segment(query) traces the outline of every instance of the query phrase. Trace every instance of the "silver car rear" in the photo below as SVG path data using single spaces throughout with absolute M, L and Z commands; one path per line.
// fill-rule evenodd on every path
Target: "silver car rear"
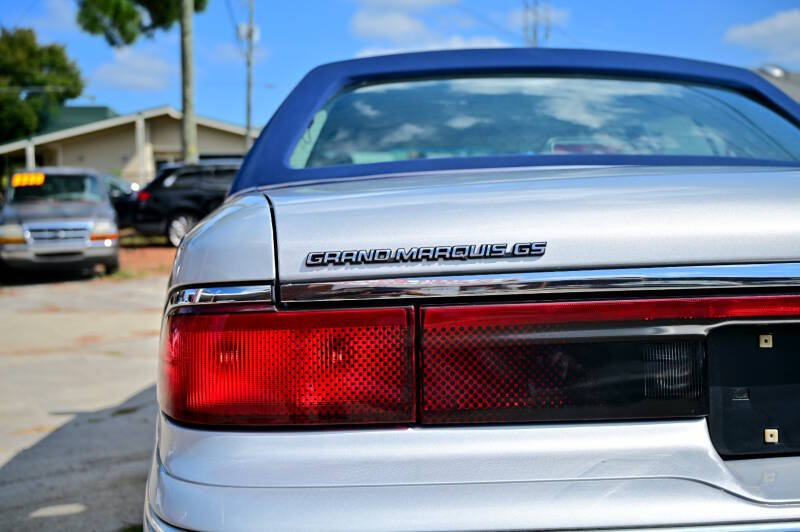
M 549 169 L 411 176 L 265 189 L 235 196 L 183 240 L 173 271 L 166 315 L 185 309 L 231 308 L 240 305 L 269 305 L 288 311 L 409 305 L 417 309 L 491 302 L 624 299 L 647 297 L 737 296 L 754 292 L 789 294 L 798 288 L 796 227 L 800 226 L 798 171 L 585 168 L 569 170 Z M 241 429 L 234 427 L 188 425 L 161 414 L 147 493 L 146 514 L 151 529 L 336 529 L 359 530 L 420 529 L 552 529 L 716 526 L 728 530 L 787 530 L 800 526 L 800 458 L 789 456 L 726 460 L 714 446 L 705 416 L 687 416 L 679 419 L 476 425 L 420 425 Z M 429 246 L 462 242 L 519 242 L 546 239 L 548 252 L 535 259 L 510 257 L 484 261 L 430 262 L 313 267 L 304 265 L 309 251 L 347 249 L 356 241 L 363 249 Z M 783 317 L 747 321 L 767 325 L 798 323 L 796 319 Z M 687 331 L 660 326 L 646 333 L 666 337 Z M 703 322 L 707 331 L 729 321 Z

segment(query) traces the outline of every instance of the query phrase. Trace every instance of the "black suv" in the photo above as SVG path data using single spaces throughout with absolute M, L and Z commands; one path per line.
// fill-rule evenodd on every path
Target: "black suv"
M 222 203 L 241 164 L 241 159 L 207 160 L 191 165 L 173 164 L 163 167 L 157 177 L 138 192 L 138 207 L 135 214 L 134 227 L 139 233 L 147 235 L 166 235 L 172 245 L 178 246 L 184 235 L 201 219 Z

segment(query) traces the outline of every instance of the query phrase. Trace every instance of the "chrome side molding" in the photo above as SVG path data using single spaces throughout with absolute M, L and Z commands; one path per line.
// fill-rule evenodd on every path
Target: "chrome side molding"
M 655 267 L 538 272 L 480 274 L 473 275 L 330 281 L 280 284 L 281 301 L 285 303 L 304 303 L 322 301 L 345 301 L 423 298 L 488 297 L 520 295 L 536 295 L 625 291 L 727 290 L 751 288 L 781 288 L 800 289 L 800 262 L 778 263 Z
M 195 305 L 243 303 L 273 303 L 272 288 L 269 284 L 255 285 L 225 286 L 188 288 L 178 288 L 169 295 L 167 302 L 167 310 L 183 306 Z

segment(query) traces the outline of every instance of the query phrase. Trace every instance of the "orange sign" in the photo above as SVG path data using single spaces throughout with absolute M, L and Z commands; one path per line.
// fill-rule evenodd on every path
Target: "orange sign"
M 45 174 L 40 172 L 24 172 L 22 173 L 17 173 L 12 176 L 12 187 L 41 186 L 45 183 Z

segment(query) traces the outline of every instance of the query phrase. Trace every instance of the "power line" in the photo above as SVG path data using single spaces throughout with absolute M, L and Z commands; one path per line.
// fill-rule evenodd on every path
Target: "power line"
M 459 4 L 454 5 L 459 9 L 479 20 L 485 24 L 511 37 L 515 40 L 519 40 L 521 36 L 502 25 L 497 23 L 489 17 L 486 16 L 466 6 L 459 3 Z
M 461 4 L 457 4 L 454 6 L 488 26 L 500 32 L 518 42 L 526 43 L 524 32 L 522 36 L 516 32 L 511 30 L 487 16 L 475 10 Z M 557 24 L 553 24 L 551 15 L 549 1 L 546 6 L 546 14 L 550 22 L 549 26 L 546 30 L 546 34 L 549 40 L 549 33 L 553 31 L 557 31 L 569 40 L 580 46 L 584 46 L 583 42 L 571 35 L 565 30 Z M 525 13 L 523 8 L 523 29 Z
M 579 39 L 576 38 L 570 34 L 564 29 L 557 25 L 553 25 L 552 29 L 560 33 L 569 40 L 576 44 L 580 46 L 585 46 L 585 43 Z
M 232 5 L 231 0 L 226 0 L 226 6 L 229 18 L 232 25 L 234 35 L 234 39 L 241 52 L 244 53 L 244 51 L 239 33 L 239 24 L 236 18 L 234 10 Z
M 28 5 L 28 6 L 24 11 L 17 19 L 12 27 L 17 27 L 22 20 L 26 18 L 26 16 L 30 13 L 33 8 L 38 2 L 38 0 L 32 0 Z

